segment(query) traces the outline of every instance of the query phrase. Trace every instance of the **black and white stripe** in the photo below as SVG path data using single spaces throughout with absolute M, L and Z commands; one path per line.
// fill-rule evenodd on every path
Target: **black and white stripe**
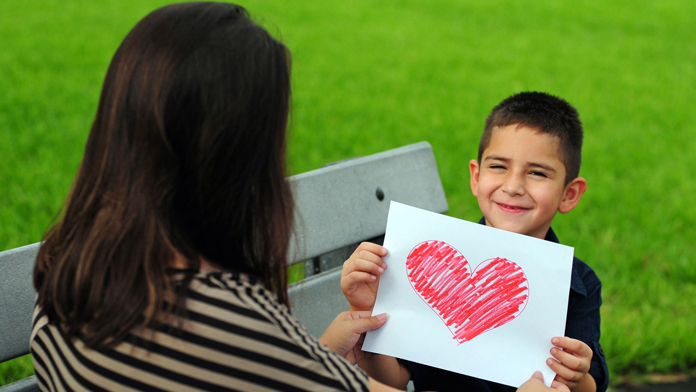
M 367 376 L 359 369 L 325 347 L 312 337 L 274 296 L 252 278 L 237 273 L 201 272 L 191 281 L 186 295 L 185 308 L 185 319 L 163 318 L 150 327 L 132 331 L 120 344 L 110 349 L 90 349 L 80 340 L 66 341 L 61 331 L 38 307 L 35 311 L 31 343 L 31 350 L 39 386 L 44 391 L 83 390 L 213 391 L 365 391 L 369 390 Z

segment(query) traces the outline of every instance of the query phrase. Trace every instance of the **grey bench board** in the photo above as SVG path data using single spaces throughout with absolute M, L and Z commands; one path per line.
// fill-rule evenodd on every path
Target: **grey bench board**
M 31 321 L 35 296 L 32 281 L 32 273 L 39 246 L 39 242 L 22 247 L 0 252 L 0 276 L 2 280 L 0 284 L 0 363 L 5 361 L 27 354 L 29 349 L 29 337 L 31 330 Z M 35 375 L 0 388 L 1 392 L 19 392 L 38 391 Z
M 326 167 L 290 177 L 296 204 L 295 234 L 289 255 L 291 263 L 301 262 L 342 247 L 384 234 L 390 200 L 436 212 L 446 212 L 448 207 L 431 147 L 426 141 L 367 156 L 343 161 Z M 377 197 L 378 188 L 384 194 L 381 202 Z
M 28 377 L 10 384 L 0 387 L 0 391 L 5 392 L 35 392 L 40 390 L 37 384 L 36 376 L 33 375 Z
M 0 323 L 0 363 L 5 361 L 26 354 L 28 350 L 28 341 L 31 328 L 31 320 L 35 295 L 32 283 L 32 273 L 39 243 L 13 249 L 0 253 L 0 276 L 2 280 L 0 287 Z

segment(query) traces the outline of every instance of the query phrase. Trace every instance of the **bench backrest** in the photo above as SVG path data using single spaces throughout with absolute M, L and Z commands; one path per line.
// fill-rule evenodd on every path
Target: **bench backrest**
M 368 156 L 343 161 L 319 169 L 292 177 L 296 206 L 296 247 L 291 250 L 291 260 L 298 262 L 306 260 L 305 279 L 290 286 L 289 291 L 291 310 L 313 336 L 318 338 L 339 312 L 348 310 L 348 304 L 341 291 L 339 283 L 342 263 L 347 259 L 360 242 L 370 240 L 381 244 L 385 232 L 390 200 L 440 213 L 447 212 L 448 207 L 431 146 L 426 141 Z
M 0 253 L 0 363 L 29 353 L 29 337 L 35 297 L 35 293 L 32 282 L 32 273 L 39 246 L 39 243 L 5 251 Z M 1 392 L 30 391 L 37 391 L 35 376 L 0 388 Z
M 349 308 L 339 287 L 341 265 L 359 243 L 366 240 L 380 242 L 384 234 L 390 200 L 442 213 L 447 212 L 447 204 L 431 147 L 428 143 L 422 142 L 369 156 L 345 160 L 316 170 L 290 177 L 296 205 L 295 232 L 289 256 L 290 264 L 304 263 L 307 278 L 290 286 L 289 291 L 292 312 L 314 336 L 319 337 L 337 314 Z M 32 271 L 39 243 L 0 253 L 0 363 L 28 353 L 31 322 L 35 293 L 32 283 Z M 0 392 L 37 390 L 34 376 L 0 388 Z

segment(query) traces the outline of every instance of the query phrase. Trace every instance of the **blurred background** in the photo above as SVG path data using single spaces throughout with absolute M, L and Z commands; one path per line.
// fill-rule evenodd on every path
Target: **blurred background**
M 432 144 L 449 203 L 451 216 L 477 222 L 481 214 L 469 187 L 468 161 L 475 157 L 486 114 L 505 97 L 524 90 L 544 91 L 564 98 L 577 108 L 586 130 L 581 173 L 590 185 L 578 208 L 566 215 L 558 215 L 553 226 L 562 243 L 575 247 L 575 254 L 593 268 L 603 282 L 602 340 L 614 386 L 653 374 L 692 375 L 696 373 L 696 237 L 693 232 L 696 220 L 696 112 L 693 108 L 696 85 L 696 2 L 684 1 L 494 1 L 388 0 L 314 1 L 240 1 L 256 19 L 289 47 L 293 60 L 293 109 L 288 148 L 291 175 L 312 170 L 334 161 L 374 153 L 424 140 Z M 153 9 L 173 1 L 139 0 L 2 0 L 0 12 L 0 251 L 39 241 L 58 212 L 78 168 L 109 60 L 130 28 Z M 33 370 L 27 357 L 0 367 L 0 385 Z

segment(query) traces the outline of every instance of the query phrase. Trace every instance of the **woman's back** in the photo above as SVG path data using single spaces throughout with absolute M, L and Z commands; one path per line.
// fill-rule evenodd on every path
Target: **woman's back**
M 99 104 L 79 170 L 58 222 L 45 235 L 33 274 L 38 296 L 31 339 L 31 351 L 40 387 L 45 390 L 367 390 L 369 380 L 362 371 L 312 338 L 288 312 L 285 269 L 292 222 L 292 195 L 285 179 L 286 131 L 290 97 L 290 54 L 286 47 L 254 22 L 243 8 L 229 3 L 195 2 L 167 5 L 150 13 L 131 30 L 116 51 L 106 75 Z
M 66 339 L 60 327 L 49 321 L 47 316 L 37 307 L 31 341 L 31 348 L 39 385 L 44 390 L 277 390 L 285 391 L 304 390 L 368 390 L 368 380 L 363 372 L 313 339 L 276 298 L 251 276 L 237 273 L 202 271 L 193 276 L 186 291 L 184 311 L 175 311 L 184 317 L 164 313 L 148 328 L 140 328 L 130 331 L 122 342 L 111 348 L 90 349 L 79 338 Z M 186 281 L 185 271 L 173 271 L 174 288 L 179 290 Z M 165 306 L 173 304 L 165 300 Z
M 289 52 L 285 46 L 252 20 L 242 7 L 226 3 L 194 2 L 169 5 L 155 10 L 136 24 L 119 46 L 109 66 L 81 165 L 57 223 L 45 234 L 34 271 L 34 285 L 38 293 L 37 303 L 55 325 L 60 324 L 67 339 L 78 336 L 91 348 L 112 347 L 134 329 L 157 320 L 172 289 L 168 271 L 177 256 L 183 258 L 185 268 L 198 269 L 202 263 L 211 263 L 221 270 L 244 272 L 254 276 L 283 303 L 287 303 L 284 271 L 292 219 L 292 197 L 285 179 L 285 143 L 290 94 Z

